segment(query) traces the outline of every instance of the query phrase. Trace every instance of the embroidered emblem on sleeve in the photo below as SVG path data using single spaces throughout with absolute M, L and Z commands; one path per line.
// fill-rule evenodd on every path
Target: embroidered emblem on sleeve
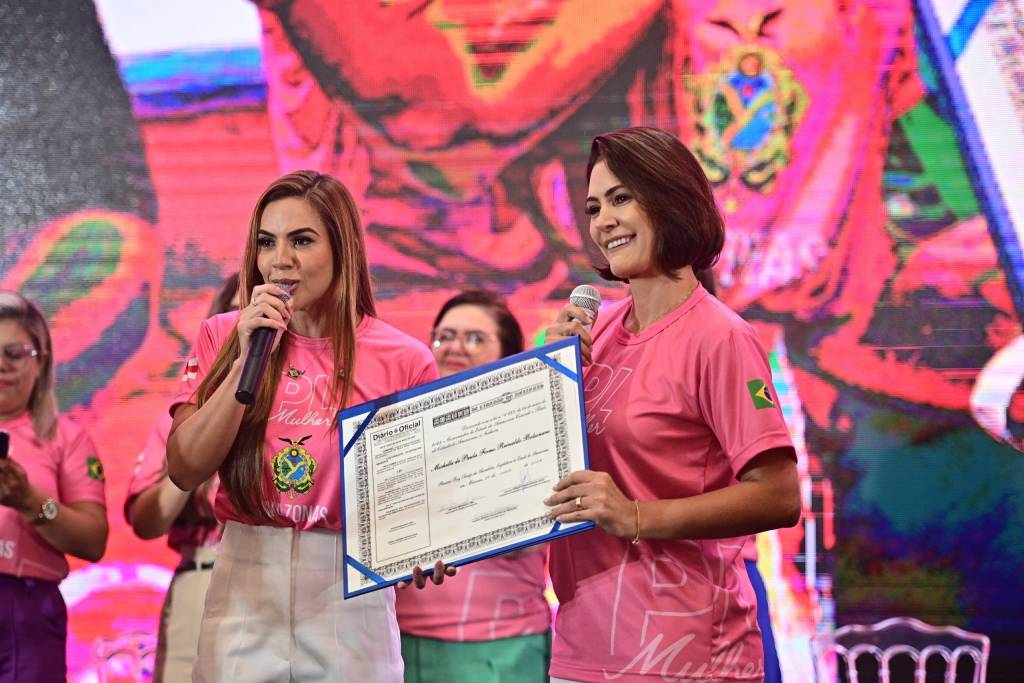
M 184 370 L 183 381 L 193 381 L 197 379 L 198 375 L 198 358 L 191 358 L 186 362 Z
M 747 387 L 752 399 L 754 407 L 759 410 L 766 408 L 771 408 L 775 405 L 767 386 L 763 380 L 757 379 L 747 382 Z
M 87 459 L 87 475 L 91 478 L 98 481 L 103 482 L 105 481 L 105 475 L 102 463 L 98 457 L 94 456 L 89 456 Z

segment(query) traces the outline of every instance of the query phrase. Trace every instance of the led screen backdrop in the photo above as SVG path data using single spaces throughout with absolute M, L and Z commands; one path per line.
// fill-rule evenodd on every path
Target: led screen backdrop
M 1023 660 L 1024 460 L 1018 451 L 1024 431 L 1020 231 L 1024 104 L 1024 16 L 1017 0 L 923 2 L 871 0 L 731 2 L 649 0 L 429 1 L 155 2 L 56 0 L 45 3 L 0 3 L 1 287 L 20 290 L 41 303 L 54 328 L 62 408 L 90 429 L 105 461 L 112 530 L 108 553 L 100 565 L 77 565 L 63 587 L 69 606 L 72 680 L 132 679 L 151 667 L 157 613 L 174 559 L 159 541 L 138 542 L 124 523 L 120 509 L 137 450 L 176 388 L 181 364 L 221 276 L 238 267 L 250 206 L 270 179 L 300 167 L 339 175 L 363 209 L 381 316 L 423 340 L 439 304 L 463 286 L 487 287 L 506 293 L 530 336 L 536 336 L 579 282 L 599 284 L 608 300 L 624 293 L 596 279 L 582 208 L 585 160 L 593 134 L 628 125 L 658 125 L 679 134 L 699 156 L 715 188 L 730 232 L 717 272 L 721 298 L 758 327 L 771 354 L 781 401 L 799 450 L 805 512 L 799 526 L 758 538 L 787 680 L 810 680 L 807 638 L 834 625 L 904 614 L 987 632 L 996 641 L 992 673 Z M 658 564 L 656 580 L 680 584 L 685 578 Z

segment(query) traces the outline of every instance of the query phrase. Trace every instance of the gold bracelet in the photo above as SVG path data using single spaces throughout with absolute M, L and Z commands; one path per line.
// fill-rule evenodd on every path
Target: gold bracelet
M 632 544 L 638 544 L 640 540 L 640 513 L 639 504 L 638 500 L 634 500 L 635 509 L 636 513 L 636 534 L 632 541 Z

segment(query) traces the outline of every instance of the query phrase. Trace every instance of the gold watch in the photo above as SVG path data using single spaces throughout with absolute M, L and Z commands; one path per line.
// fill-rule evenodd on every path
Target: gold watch
M 36 524 L 42 524 L 51 522 L 57 518 L 59 509 L 57 500 L 52 497 L 47 497 L 41 504 L 37 516 Z

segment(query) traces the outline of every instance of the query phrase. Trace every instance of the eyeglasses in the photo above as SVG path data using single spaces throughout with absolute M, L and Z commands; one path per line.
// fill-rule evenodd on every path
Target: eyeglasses
M 492 338 L 482 332 L 473 330 L 462 332 L 448 328 L 442 328 L 434 331 L 432 335 L 432 345 L 434 349 L 454 343 L 456 340 L 460 340 L 464 347 L 468 350 L 474 350 L 491 341 Z
M 28 358 L 34 358 L 39 356 L 39 351 L 29 344 L 21 344 L 13 343 L 2 347 L 2 352 L 3 358 L 13 365 L 19 365 Z

